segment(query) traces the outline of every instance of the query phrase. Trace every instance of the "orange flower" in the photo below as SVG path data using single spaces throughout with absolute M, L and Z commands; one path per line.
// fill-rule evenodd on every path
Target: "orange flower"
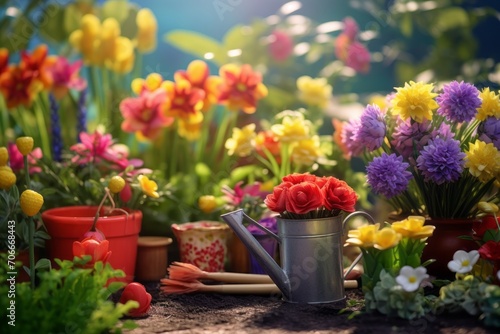
M 189 81 L 193 87 L 199 88 L 205 91 L 205 97 L 203 103 L 202 111 L 206 111 L 210 109 L 213 104 L 217 103 L 218 86 L 219 86 L 222 80 L 219 76 L 210 76 L 210 72 L 207 64 L 201 60 L 193 60 L 188 66 L 186 71 L 183 70 L 175 71 L 174 78 L 176 82 L 183 80 Z
M 255 148 L 257 153 L 262 156 L 266 158 L 266 154 L 264 153 L 264 149 L 267 149 L 272 156 L 280 163 L 280 143 L 278 139 L 271 130 L 266 131 L 260 131 L 257 135 L 255 139 Z
M 28 71 L 16 65 L 17 66 L 9 66 L 7 70 L 0 75 L 0 92 L 4 96 L 8 109 L 22 105 L 29 107 L 32 103 L 36 95 L 43 87 L 39 81 L 35 77 L 33 71 Z
M 45 44 L 41 44 L 30 54 L 24 50 L 21 54 L 21 58 L 20 67 L 26 71 L 33 72 L 34 79 L 39 81 L 42 85 L 43 89 L 47 89 L 51 87 L 53 81 L 52 74 L 50 68 L 55 63 L 55 58 L 51 57 L 47 57 L 48 53 L 48 48 Z
M 164 81 L 164 86 L 167 92 L 168 99 L 164 110 L 166 116 L 180 118 L 184 120 L 199 119 L 205 96 L 205 92 L 203 90 L 193 86 L 188 80 L 179 80 L 175 82 L 169 81 Z
M 111 251 L 109 251 L 109 241 L 107 240 L 98 241 L 98 240 L 91 238 L 86 238 L 80 242 L 74 240 L 72 249 L 73 251 L 73 256 L 78 257 L 82 257 L 85 255 L 89 255 L 92 257 L 90 261 L 85 264 L 85 268 L 93 268 L 95 263 L 99 261 L 106 262 L 111 254 Z
M 222 79 L 222 82 L 219 86 L 220 93 L 219 98 L 219 103 L 226 104 L 229 109 L 235 111 L 242 110 L 248 114 L 255 113 L 257 101 L 267 96 L 268 92 L 267 88 L 262 82 L 262 78 L 261 74 L 253 71 L 251 65 L 245 64 L 240 67 L 234 64 L 225 64 L 220 69 L 220 75 Z
M 350 154 L 348 149 L 344 142 L 342 140 L 342 135 L 341 137 L 343 127 L 345 123 L 341 121 L 336 119 L 332 119 L 332 124 L 334 128 L 333 139 L 334 143 L 338 146 L 343 154 L 343 157 L 348 160 L 350 159 Z

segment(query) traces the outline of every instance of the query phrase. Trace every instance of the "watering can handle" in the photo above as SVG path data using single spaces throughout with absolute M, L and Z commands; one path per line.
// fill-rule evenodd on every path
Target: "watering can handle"
M 370 224 L 374 224 L 375 222 L 372 216 L 367 213 L 363 211 L 357 211 L 350 214 L 344 219 L 343 224 L 343 230 L 345 230 L 346 225 L 349 220 L 355 216 L 356 216 L 360 215 L 365 217 L 370 223 Z M 345 271 L 344 278 L 345 279 L 355 266 L 361 259 L 362 258 L 362 254 L 361 252 L 351 264 L 349 268 Z
M 274 238 L 279 242 L 281 242 L 281 238 L 277 235 L 271 231 L 267 228 L 263 226 L 248 216 L 246 213 L 242 212 L 243 218 L 246 221 L 251 224 L 255 226 L 267 234 Z

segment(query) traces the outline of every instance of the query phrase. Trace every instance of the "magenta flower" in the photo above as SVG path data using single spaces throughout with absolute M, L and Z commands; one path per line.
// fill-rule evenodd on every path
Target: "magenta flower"
M 375 193 L 384 195 L 385 197 L 389 199 L 402 193 L 406 190 L 410 181 L 413 177 L 410 171 L 408 171 L 409 165 L 407 162 L 403 162 L 403 157 L 392 154 L 384 153 L 379 157 L 374 158 L 368 165 L 366 169 L 367 173 L 367 182 L 371 187 Z
M 234 190 L 226 186 L 222 187 L 222 191 L 225 195 L 229 204 L 236 207 L 240 205 L 243 201 L 246 196 L 251 197 L 257 197 L 262 199 L 262 200 L 266 198 L 267 193 L 260 190 L 261 186 L 261 182 L 256 182 L 252 184 L 247 185 L 242 188 L 243 181 L 240 181 L 235 185 Z
M 350 67 L 356 71 L 356 72 L 365 73 L 369 72 L 370 68 L 370 62 L 371 58 L 370 54 L 368 50 L 364 45 L 357 41 L 354 41 L 348 48 L 347 53 L 347 57 L 345 63 L 348 67 Z
M 284 61 L 292 54 L 294 46 L 292 38 L 288 34 L 283 31 L 276 30 L 268 37 L 270 38 L 269 49 L 270 54 L 274 60 L 280 62 Z
M 368 105 L 365 109 L 363 113 L 360 118 L 360 125 L 354 136 L 354 141 L 360 145 L 366 147 L 369 151 L 373 151 L 381 147 L 383 143 L 386 132 L 386 125 L 384 119 L 384 115 L 378 106 L 374 104 L 375 105 Z
M 343 31 L 349 39 L 354 40 L 358 37 L 357 36 L 359 29 L 357 24 L 355 20 L 351 17 L 345 17 L 343 21 L 344 26 Z
M 439 105 L 437 112 L 440 115 L 446 117 L 447 120 L 451 122 L 468 122 L 474 119 L 477 113 L 477 108 L 481 107 L 481 102 L 479 90 L 471 84 L 462 82 L 453 81 L 443 86 L 443 91 L 436 99 Z
M 157 138 L 163 128 L 169 126 L 174 122 L 174 118 L 165 116 L 162 110 L 164 104 L 167 98 L 167 92 L 160 88 L 152 92 L 146 90 L 142 92 L 140 96 L 136 97 L 130 97 L 123 100 L 120 104 L 120 110 L 124 119 L 121 126 L 122 130 L 129 132 L 138 132 L 143 136 L 151 140 Z
M 466 155 L 460 150 L 460 143 L 458 140 L 450 139 L 444 139 L 437 137 L 429 142 L 422 150 L 420 155 L 417 159 L 417 168 L 421 171 L 425 181 L 427 182 L 431 181 L 439 185 L 448 182 L 454 182 L 460 178 L 465 164 L 464 159 Z
M 73 89 L 77 91 L 81 91 L 86 88 L 87 84 L 86 80 L 78 76 L 82 65 L 82 61 L 80 60 L 71 63 L 64 57 L 58 56 L 53 65 L 49 69 L 53 78 L 53 82 L 52 93 L 56 99 L 60 99 L 66 95 L 69 89 Z
M 10 166 L 14 172 L 21 171 L 24 167 L 24 162 L 23 155 L 19 151 L 15 143 L 8 143 L 7 148 L 8 154 L 9 156 Z M 41 172 L 42 169 L 37 165 L 37 160 L 41 159 L 43 156 L 42 150 L 39 148 L 34 148 L 31 153 L 28 154 L 29 173 L 32 174 Z

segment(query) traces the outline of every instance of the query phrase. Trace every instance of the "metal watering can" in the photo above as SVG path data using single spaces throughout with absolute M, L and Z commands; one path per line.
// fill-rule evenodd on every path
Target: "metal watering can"
M 327 303 L 345 300 L 343 266 L 342 237 L 346 223 L 355 216 L 364 216 L 370 223 L 374 223 L 373 217 L 362 211 L 357 211 L 350 214 L 343 220 L 341 216 L 315 219 L 285 219 L 277 218 L 278 230 L 278 236 L 255 221 L 241 209 L 221 215 L 221 217 L 233 230 L 282 292 L 284 301 L 295 303 Z M 275 261 L 249 232 L 243 224 L 244 221 L 253 224 L 276 239 L 279 244 L 281 267 Z M 361 253 L 354 261 L 346 273 L 346 276 L 361 258 Z

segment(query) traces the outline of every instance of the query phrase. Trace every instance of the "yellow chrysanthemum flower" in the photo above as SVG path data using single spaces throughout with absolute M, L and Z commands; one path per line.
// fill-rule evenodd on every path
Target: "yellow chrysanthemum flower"
M 331 97 L 332 93 L 332 86 L 328 84 L 326 78 L 312 78 L 308 76 L 302 76 L 297 79 L 296 84 L 298 88 L 299 92 L 299 99 L 304 102 L 310 106 L 317 106 L 324 109 L 327 105 Z
M 292 150 L 292 160 L 295 164 L 305 166 L 309 166 L 313 165 L 322 154 L 320 147 L 320 141 L 318 136 L 314 136 L 310 139 L 302 140 L 295 144 Z
M 148 53 L 152 51 L 156 48 L 157 40 L 157 30 L 158 26 L 156 18 L 154 14 L 149 8 L 143 8 L 138 11 L 136 18 L 136 23 L 138 29 L 136 37 L 136 46 L 138 51 L 142 53 Z
M 380 250 L 383 250 L 391 248 L 397 245 L 401 239 L 402 235 L 389 227 L 385 227 L 375 233 L 374 238 L 374 247 Z
M 424 226 L 425 221 L 425 217 L 421 216 L 409 216 L 407 219 L 400 221 L 392 223 L 392 229 L 399 233 L 404 237 L 415 239 L 419 239 L 426 238 L 432 235 L 435 228 L 435 226 L 430 225 Z
M 139 183 L 142 190 L 147 196 L 154 198 L 159 198 L 159 195 L 157 191 L 158 187 L 155 181 L 149 179 L 148 177 L 144 175 L 140 175 L 138 178 Z
M 199 198 L 198 203 L 199 206 L 201 210 L 205 213 L 210 213 L 214 211 L 217 206 L 217 203 L 215 197 L 211 195 L 204 195 Z
M 438 108 L 438 104 L 434 99 L 438 94 L 432 92 L 434 87 L 433 84 L 425 84 L 421 82 L 416 82 L 410 81 L 410 83 L 405 83 L 405 87 L 396 87 L 397 92 L 392 101 L 393 110 L 393 114 L 398 115 L 404 120 L 411 118 L 417 122 L 420 123 L 427 119 L 431 121 L 434 109 Z
M 250 155 L 254 149 L 253 141 L 256 137 L 255 127 L 257 126 L 253 123 L 247 125 L 240 129 L 238 128 L 233 128 L 232 137 L 226 140 L 225 147 L 228 151 L 228 156 L 236 155 L 240 157 L 245 157 Z
M 348 233 L 348 238 L 346 241 L 346 246 L 357 246 L 362 248 L 366 248 L 373 247 L 375 240 L 375 235 L 379 229 L 380 225 L 379 222 L 375 224 L 363 225 L 354 230 L 350 230 Z
M 389 106 L 387 96 L 378 94 L 374 94 L 369 97 L 368 103 L 369 105 L 374 104 L 376 105 L 383 111 L 387 110 Z
M 500 96 L 491 91 L 488 86 L 481 91 L 480 95 L 481 101 L 482 99 L 481 107 L 477 109 L 477 113 L 476 118 L 481 121 L 484 121 L 487 117 L 492 116 L 496 116 L 494 117 L 500 118 Z
M 473 176 L 477 177 L 481 182 L 485 183 L 496 177 L 500 170 L 500 153 L 492 143 L 486 143 L 477 139 L 474 143 L 469 143 L 469 150 L 465 152 L 466 154 L 465 166 Z
M 295 113 L 292 115 L 288 115 L 283 117 L 281 124 L 275 124 L 271 126 L 271 130 L 281 143 L 285 143 L 296 142 L 310 138 L 312 125 L 310 121 L 305 119 L 301 113 Z

